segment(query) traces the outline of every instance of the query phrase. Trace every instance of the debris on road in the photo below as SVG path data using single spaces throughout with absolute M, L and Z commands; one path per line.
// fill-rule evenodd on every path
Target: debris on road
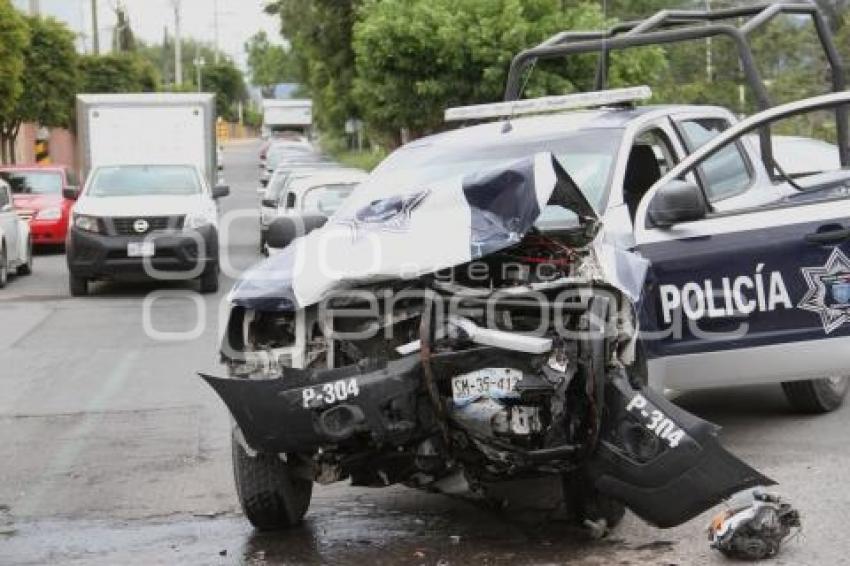
M 748 560 L 759 560 L 776 556 L 784 543 L 802 530 L 799 512 L 788 503 L 783 502 L 779 496 L 755 489 L 742 493 L 732 501 L 732 507 L 716 516 L 709 527 L 709 538 L 712 548 L 717 549 L 727 557 Z

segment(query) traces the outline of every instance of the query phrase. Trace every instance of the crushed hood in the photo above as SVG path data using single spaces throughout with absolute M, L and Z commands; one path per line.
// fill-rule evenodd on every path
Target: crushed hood
M 554 194 L 558 202 L 575 212 L 582 222 L 598 220 L 594 209 L 550 153 L 539 154 L 473 175 L 441 181 L 430 186 L 402 188 L 396 196 L 375 201 L 349 215 L 333 217 L 324 227 L 296 240 L 284 250 L 249 270 L 235 286 L 229 298 L 233 304 L 252 309 L 270 311 L 297 310 L 319 302 L 332 292 L 368 283 L 396 279 L 411 279 L 468 262 L 514 245 L 530 230 Z

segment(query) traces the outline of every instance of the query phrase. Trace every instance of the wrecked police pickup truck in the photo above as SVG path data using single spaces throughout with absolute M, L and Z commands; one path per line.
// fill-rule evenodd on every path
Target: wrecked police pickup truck
M 237 491 L 246 516 L 259 529 L 296 525 L 308 508 L 313 484 L 351 479 L 352 485 L 383 486 L 399 483 L 445 493 L 467 492 L 507 507 L 540 495 L 554 515 L 565 513 L 585 524 L 614 526 L 626 507 L 659 528 L 680 524 L 741 490 L 774 483 L 720 447 L 717 428 L 669 402 L 662 391 L 747 383 L 786 382 L 790 401 L 809 412 L 831 410 L 845 397 L 850 335 L 849 250 L 850 172 L 841 171 L 791 179 L 772 163 L 768 125 L 791 115 L 828 108 L 836 111 L 842 165 L 847 163 L 846 114 L 850 93 L 835 93 L 769 109 L 739 123 L 726 109 L 702 106 L 635 106 L 650 94 L 647 86 L 447 110 L 447 119 L 492 120 L 414 141 L 390 155 L 322 227 L 309 232 L 245 274 L 231 294 L 232 307 L 221 348 L 228 377 L 203 376 L 226 404 L 235 420 L 233 450 Z M 761 154 L 749 147 L 748 133 L 760 132 Z M 532 49 L 513 62 L 521 67 Z

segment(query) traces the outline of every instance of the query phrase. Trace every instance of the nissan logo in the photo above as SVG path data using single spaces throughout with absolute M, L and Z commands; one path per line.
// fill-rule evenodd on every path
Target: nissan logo
M 133 228 L 136 233 L 143 233 L 147 232 L 149 228 L 149 224 L 147 220 L 143 219 L 136 219 L 133 224 Z

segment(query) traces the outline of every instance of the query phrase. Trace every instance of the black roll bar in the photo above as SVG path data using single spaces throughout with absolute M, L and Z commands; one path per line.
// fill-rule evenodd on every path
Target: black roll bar
M 504 97 L 506 101 L 517 100 L 521 95 L 521 77 L 536 60 L 559 58 L 588 53 L 599 53 L 594 88 L 601 91 L 607 87 L 610 52 L 636 47 L 674 43 L 720 36 L 729 37 L 736 46 L 744 76 L 755 97 L 759 111 L 773 106 L 766 87 L 757 68 L 748 37 L 754 31 L 764 26 L 781 14 L 806 15 L 811 17 L 831 70 L 831 83 L 833 93 L 846 90 L 846 79 L 842 60 L 823 16 L 814 4 L 778 2 L 711 11 L 662 10 L 647 19 L 620 23 L 602 31 L 562 32 L 551 37 L 539 45 L 521 52 L 515 56 L 511 64 Z M 850 166 L 850 150 L 848 146 L 848 114 L 846 105 L 835 109 L 840 162 L 843 167 Z M 762 159 L 772 177 L 774 170 L 769 129 L 763 128 L 759 133 Z M 714 23 L 735 18 L 749 18 L 740 28 L 727 23 Z

